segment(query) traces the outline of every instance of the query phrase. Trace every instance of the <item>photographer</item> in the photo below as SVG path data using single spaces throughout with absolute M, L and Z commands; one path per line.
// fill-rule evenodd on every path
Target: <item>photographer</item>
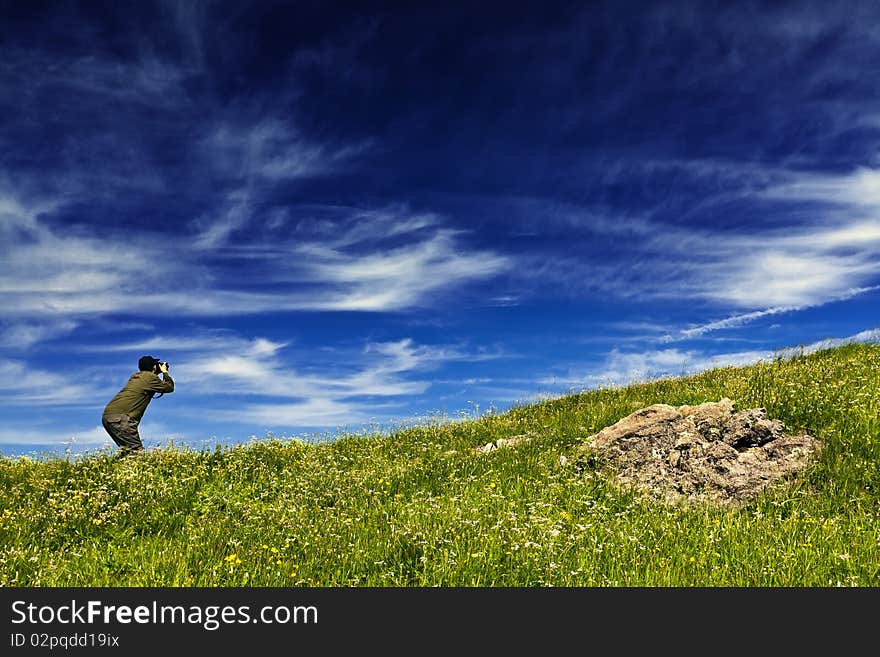
M 138 363 L 139 371 L 133 374 L 123 388 L 105 407 L 102 418 L 102 425 L 120 449 L 119 456 L 123 457 L 129 454 L 143 451 L 143 445 L 138 430 L 139 423 L 154 394 L 173 393 L 174 383 L 168 371 L 168 364 L 150 356 L 142 356 Z

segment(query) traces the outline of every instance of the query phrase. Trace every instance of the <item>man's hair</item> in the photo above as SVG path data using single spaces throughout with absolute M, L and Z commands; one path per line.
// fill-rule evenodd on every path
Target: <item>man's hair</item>
M 138 366 L 140 371 L 152 371 L 153 367 L 161 361 L 149 355 L 145 355 L 140 358 L 138 362 Z

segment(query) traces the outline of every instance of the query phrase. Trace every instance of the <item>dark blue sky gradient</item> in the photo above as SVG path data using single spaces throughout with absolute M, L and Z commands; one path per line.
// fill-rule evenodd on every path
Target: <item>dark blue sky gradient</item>
M 0 361 L 0 453 L 17 454 L 39 449 L 93 449 L 109 444 L 99 421 L 103 407 L 147 352 L 170 360 L 179 389 L 150 406 L 141 428 L 147 444 L 237 442 L 266 435 L 332 436 L 341 431 L 451 417 L 584 389 L 767 359 L 788 348 L 877 340 L 880 275 L 880 6 L 870 2 L 673 2 L 397 3 L 281 2 L 0 2 Z

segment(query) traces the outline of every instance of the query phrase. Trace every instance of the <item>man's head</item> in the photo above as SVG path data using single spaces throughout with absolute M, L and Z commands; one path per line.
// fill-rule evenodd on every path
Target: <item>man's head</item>
M 149 355 L 145 355 L 140 358 L 138 362 L 138 366 L 140 371 L 153 371 L 158 366 L 161 361 Z

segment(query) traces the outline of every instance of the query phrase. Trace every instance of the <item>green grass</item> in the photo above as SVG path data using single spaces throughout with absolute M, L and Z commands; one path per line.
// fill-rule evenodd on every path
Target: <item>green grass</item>
M 860 344 L 739 368 L 720 368 L 693 376 L 575 394 L 461 422 L 432 422 L 383 435 L 350 435 L 316 445 L 272 438 L 209 451 L 165 447 L 121 462 L 102 452 L 79 459 L 0 459 L 0 583 L 4 586 L 490 586 L 880 586 L 880 346 Z M 667 507 L 619 489 L 599 471 L 572 468 L 571 455 L 588 435 L 651 403 L 694 404 L 730 396 L 740 408 L 763 406 L 792 432 L 807 428 L 825 444 L 814 464 L 798 477 L 738 509 Z M 477 456 L 470 448 L 526 432 L 536 437 L 526 444 Z

